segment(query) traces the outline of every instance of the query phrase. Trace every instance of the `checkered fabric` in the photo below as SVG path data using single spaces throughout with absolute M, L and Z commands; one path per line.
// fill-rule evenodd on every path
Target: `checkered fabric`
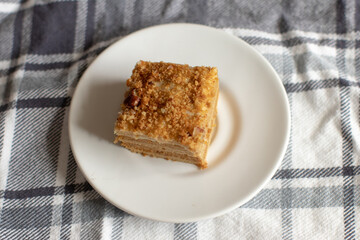
M 353 0 L 321 1 L 240 0 L 236 1 L 174 0 L 126 0 L 122 1 L 112 0 L 30 0 L 26 1 L 6 0 L 0 3 L 0 239 L 252 239 L 360 239 L 360 1 Z M 292 122 L 290 142 L 281 167 L 262 191 L 249 202 L 225 215 L 213 219 L 183 224 L 162 223 L 135 217 L 115 208 L 94 191 L 81 174 L 75 162 L 69 145 L 68 128 L 69 103 L 80 76 L 96 56 L 112 43 L 131 32 L 148 26 L 171 22 L 187 22 L 203 24 L 220 28 L 243 39 L 254 47 L 268 59 L 280 76 L 287 91 L 291 108 Z

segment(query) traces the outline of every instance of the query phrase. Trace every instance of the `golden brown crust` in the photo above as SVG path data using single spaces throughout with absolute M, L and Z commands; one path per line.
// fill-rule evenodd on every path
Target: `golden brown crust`
M 124 130 L 146 135 L 153 138 L 172 141 L 176 141 L 195 150 L 199 144 L 209 144 L 210 140 L 209 134 L 212 130 L 213 125 L 208 123 L 214 118 L 209 114 L 213 114 L 214 102 L 216 100 L 218 91 L 218 83 L 217 68 L 211 67 L 190 67 L 187 65 L 159 62 L 151 62 L 139 61 L 136 65 L 131 76 L 127 81 L 127 85 L 129 89 L 126 94 L 124 104 L 122 104 L 122 111 L 119 113 L 115 127 L 115 133 Z

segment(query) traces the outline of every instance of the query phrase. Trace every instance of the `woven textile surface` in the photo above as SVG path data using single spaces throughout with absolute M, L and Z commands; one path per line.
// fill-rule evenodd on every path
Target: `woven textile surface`
M 58 0 L 20 1 L 8 0 L 0 2 L 0 239 L 252 239 L 360 239 L 360 1 L 282 1 L 278 0 L 260 1 L 150 0 L 117 0 Z M 266 57 L 278 73 L 288 94 L 292 120 L 290 141 L 281 166 L 266 187 L 246 204 L 220 217 L 191 223 L 179 224 L 157 222 L 130 215 L 114 207 L 100 196 L 85 180 L 76 164 L 69 144 L 68 127 L 68 112 L 74 90 L 82 74 L 89 65 L 106 47 L 130 33 L 149 26 L 175 22 L 185 22 L 202 24 L 221 29 L 246 41 Z

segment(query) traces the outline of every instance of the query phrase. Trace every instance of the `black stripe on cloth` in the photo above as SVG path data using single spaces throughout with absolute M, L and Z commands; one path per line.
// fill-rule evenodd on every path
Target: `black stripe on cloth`
M 340 81 L 339 79 L 329 79 L 325 80 L 321 80 L 315 81 L 317 80 L 311 80 L 306 82 L 296 83 L 290 83 L 284 84 L 284 86 L 287 92 L 290 93 L 301 92 L 319 89 L 336 87 L 339 85 Z
M 354 185 L 354 179 L 350 170 L 353 163 L 353 136 L 351 127 L 350 110 L 350 87 L 345 85 L 340 87 L 340 119 L 342 138 L 342 154 L 344 174 L 343 179 L 343 200 L 344 208 L 343 212 L 344 220 L 344 239 L 355 239 L 355 216 Z M 343 0 L 337 0 L 336 5 L 336 34 L 343 34 L 347 33 L 346 16 L 346 2 Z M 345 55 L 343 51 L 337 51 L 336 60 L 337 67 L 340 73 L 340 78 L 344 73 L 340 70 L 346 69 Z M 336 44 L 337 49 L 346 47 L 346 42 L 338 40 Z
M 46 108 L 61 107 L 65 107 L 69 106 L 70 102 L 70 97 L 60 97 L 56 98 L 45 98 L 25 99 L 21 99 L 17 101 L 16 106 L 17 109 L 28 108 Z
M 16 62 L 19 59 L 13 59 L 10 64 L 10 67 L 9 68 L 1 69 L 0 72 L 0 77 L 8 76 L 20 69 L 23 66 L 21 65 Z
M 355 29 L 356 31 L 360 31 L 360 1 L 358 0 L 356 0 L 355 3 Z
M 84 48 L 85 50 L 91 47 L 93 43 L 94 29 L 95 11 L 95 0 L 88 0 L 87 13 L 86 25 L 85 40 L 85 44 Z
M 346 5 L 344 0 L 337 0 L 336 5 L 336 33 L 339 34 L 345 34 L 347 31 L 346 22 L 345 9 L 346 9 L 345 5 Z
M 51 196 L 56 195 L 56 193 L 62 192 L 66 195 L 70 195 L 75 193 L 82 192 L 92 191 L 93 189 L 90 184 L 86 182 L 87 183 L 75 184 L 69 184 L 62 187 L 42 187 L 30 189 L 20 190 L 5 190 L 4 193 L 4 198 L 7 199 L 22 199 L 36 197 L 47 196 Z
M 279 19 L 278 24 L 278 26 L 280 33 L 284 33 L 290 31 L 290 28 L 287 22 L 286 18 L 284 14 L 283 13 Z M 282 2 L 283 8 L 286 3 L 287 2 Z
M 88 191 L 89 191 L 93 190 L 92 186 L 87 182 L 79 184 L 69 184 L 65 185 L 64 190 L 65 190 L 65 194 L 71 194 L 79 192 Z
M 32 16 L 31 43 L 28 50 L 31 53 L 42 55 L 53 54 L 73 53 L 76 22 L 77 5 L 75 1 L 58 1 L 54 2 L 50 2 L 44 5 L 35 5 L 32 10 L 33 12 Z
M 144 9 L 144 4 L 143 0 L 135 0 L 133 11 L 132 22 L 132 27 L 136 30 L 141 28 L 142 20 L 142 13 Z
M 275 174 L 272 179 L 284 179 L 305 178 L 317 178 L 330 177 L 351 176 L 360 175 L 360 166 L 355 167 L 351 166 L 347 166 L 342 168 L 340 167 L 323 168 L 303 169 L 286 169 L 278 170 Z
M 25 65 L 25 69 L 31 71 L 42 71 L 52 69 L 57 69 L 66 68 L 70 67 L 73 63 L 73 61 L 68 61 L 70 62 L 62 62 L 44 63 L 39 64 L 35 63 L 28 63 Z
M 4 104 L 0 106 L 0 112 L 3 112 L 12 109 L 16 107 L 17 109 L 26 108 L 41 108 L 62 107 L 66 107 L 70 105 L 71 98 L 69 97 L 59 97 L 55 98 L 45 98 L 25 99 L 21 99 L 16 102 L 12 102 Z
M 20 190 L 5 190 L 4 198 L 7 199 L 21 199 L 35 197 L 46 196 L 50 196 L 54 195 L 55 188 L 53 187 L 41 187 L 39 188 L 30 189 Z
M 334 167 L 330 168 L 323 168 L 303 169 L 284 169 L 278 170 L 272 178 L 273 179 L 285 179 L 304 178 L 318 178 L 331 177 L 335 177 L 342 176 L 343 174 L 343 168 L 339 167 Z
M 343 175 L 344 177 L 349 176 L 353 176 L 355 175 L 354 171 L 354 167 L 352 166 L 347 166 L 343 167 Z
M 16 80 L 14 79 L 15 75 L 14 73 L 22 67 L 19 60 L 21 54 L 23 33 L 24 11 L 17 11 L 13 24 L 13 28 L 12 35 L 11 43 L 12 41 L 11 56 L 11 60 L 8 69 L 0 70 L 0 77 L 6 78 L 6 82 L 2 84 L 2 99 L 5 104 L 0 107 L 0 112 L 4 112 L 13 107 L 13 102 L 9 101 L 13 92 L 16 91 L 17 87 Z M 2 217 L 2 212 L 0 209 L 0 220 Z M 0 141 L 3 141 L 4 136 L 2 136 Z M 5 127 L 3 123 L 1 127 Z M 4 118 L 6 118 L 5 114 Z
M 190 22 L 200 24 L 206 24 L 209 22 L 207 21 L 208 15 L 208 1 L 204 0 L 199 0 L 195 1 L 190 0 L 186 1 L 187 15 L 187 20 Z
M 19 57 L 21 53 L 20 54 L 21 50 L 22 34 L 23 25 L 24 11 L 18 11 L 16 15 L 14 23 L 14 27 L 12 45 L 13 45 L 11 57 L 13 59 L 15 59 Z
M 360 87 L 360 82 L 354 82 L 341 78 L 333 78 L 335 79 L 315 80 L 310 80 L 305 82 L 297 83 L 288 83 L 284 84 L 285 90 L 289 93 L 301 92 L 314 90 L 319 89 L 329 88 L 341 86 L 349 86 Z
M 13 108 L 14 108 L 14 102 L 9 102 L 11 103 L 7 103 L 0 106 L 0 112 L 4 112 Z
M 193 222 L 189 223 L 176 223 L 175 226 L 174 236 L 174 240 L 181 240 L 185 239 L 190 240 L 196 240 L 197 238 L 197 224 L 196 222 Z
M 241 37 L 241 34 L 239 37 L 243 40 L 247 42 L 252 45 L 264 45 L 262 44 L 268 45 L 279 46 L 290 47 L 294 47 L 303 44 L 309 44 L 309 43 L 318 45 L 319 46 L 324 46 L 335 47 L 336 43 L 336 41 L 332 39 L 322 39 L 320 40 L 314 39 L 307 37 L 301 37 L 299 36 L 291 38 L 284 40 L 279 40 L 269 39 L 261 37 L 255 37 L 251 36 Z M 340 40 L 345 43 L 348 40 Z
M 343 189 L 344 193 L 344 217 L 345 239 L 353 239 L 355 234 L 355 208 L 354 193 L 353 189 L 354 187 L 353 183 L 354 179 L 353 176 L 354 172 L 352 167 L 353 159 L 353 141 L 350 116 L 350 88 L 346 86 L 343 86 L 340 91 L 340 113 L 341 129 L 343 140 L 342 148 L 343 160 L 343 166 L 344 184 Z

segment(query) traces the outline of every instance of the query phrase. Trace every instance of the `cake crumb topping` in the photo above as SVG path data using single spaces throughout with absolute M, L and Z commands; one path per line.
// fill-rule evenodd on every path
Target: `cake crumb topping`
M 200 143 L 208 143 L 212 126 L 209 122 L 213 120 L 213 105 L 216 105 L 218 90 L 218 83 L 217 68 L 213 67 L 192 67 L 185 65 L 161 62 L 153 62 L 139 61 L 133 70 L 132 75 L 127 81 L 128 90 L 125 95 L 125 99 L 115 125 L 115 132 L 123 130 L 146 135 L 153 138 L 165 140 L 171 140 L 176 141 L 193 149 Z

